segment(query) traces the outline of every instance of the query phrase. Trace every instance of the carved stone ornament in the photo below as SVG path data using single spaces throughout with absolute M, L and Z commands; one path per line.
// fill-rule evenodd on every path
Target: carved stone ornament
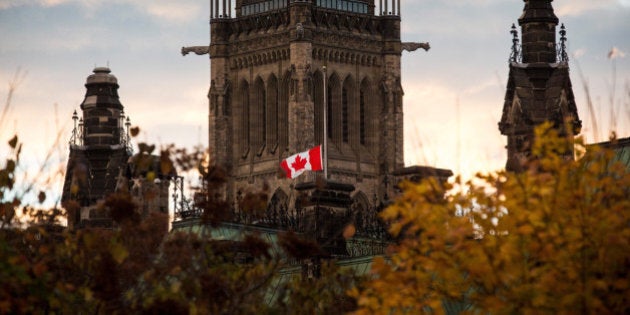
M 187 54 L 192 52 L 196 54 L 197 55 L 202 55 L 209 54 L 210 47 L 208 46 L 192 46 L 188 47 L 183 47 L 181 48 L 181 52 L 182 56 L 186 56 Z
M 401 48 L 401 52 L 405 50 L 411 52 L 415 51 L 420 48 L 425 49 L 423 50 L 427 51 L 430 49 L 430 45 L 428 42 L 424 43 L 416 42 L 403 42 Z

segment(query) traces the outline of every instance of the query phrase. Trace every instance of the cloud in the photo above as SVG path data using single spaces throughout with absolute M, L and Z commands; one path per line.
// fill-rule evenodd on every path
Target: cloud
M 36 6 L 51 7 L 60 5 L 72 2 L 93 2 L 95 1 L 83 0 L 85 1 L 77 0 L 0 0 L 0 10 L 7 9 L 15 7 L 24 6 Z
M 590 0 L 566 0 L 559 2 L 554 4 L 555 12 L 559 17 L 574 16 L 580 16 L 593 11 L 610 10 L 621 5 L 628 6 L 629 0 L 600 0 L 596 1 Z
M 572 57 L 576 59 L 579 59 L 586 54 L 587 50 L 586 48 L 580 48 L 578 49 L 577 49 L 573 52 Z
M 38 6 L 47 8 L 65 5 L 75 5 L 83 9 L 84 13 L 89 16 L 93 16 L 97 11 L 105 6 L 110 6 L 114 4 L 123 5 L 134 7 L 137 11 L 167 22 L 182 22 L 197 18 L 199 13 L 203 11 L 202 5 L 199 1 L 189 0 L 172 1 L 168 0 L 115 0 L 111 1 L 89 0 L 0 0 L 0 10 L 8 9 L 21 6 Z
M 147 6 L 147 10 L 150 15 L 166 20 L 173 22 L 181 22 L 189 20 L 194 19 L 197 14 L 201 9 L 199 5 L 194 3 L 182 3 L 178 2 L 176 3 L 168 1 L 150 1 Z
M 625 52 L 616 47 L 612 47 L 608 54 L 608 59 L 614 59 L 621 58 L 625 58 L 626 54 Z
M 46 7 L 51 7 L 59 5 L 61 5 L 72 2 L 72 0 L 39 0 L 40 4 Z M 90 2 L 94 3 L 94 1 L 83 1 L 86 2 Z
M 8 9 L 14 7 L 22 5 L 25 5 L 30 2 L 34 2 L 35 1 L 21 0 L 0 0 L 0 10 Z

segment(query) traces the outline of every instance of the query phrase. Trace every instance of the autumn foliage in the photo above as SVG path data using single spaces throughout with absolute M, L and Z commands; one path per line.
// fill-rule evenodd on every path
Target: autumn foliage
M 612 152 L 592 147 L 577 162 L 563 157 L 568 144 L 566 139 L 557 136 L 553 129 L 546 126 L 538 128 L 532 154 L 537 158 L 520 174 L 501 172 L 479 176 L 466 184 L 464 190 L 451 191 L 452 185 L 442 185 L 431 180 L 419 184 L 405 183 L 403 196 L 381 214 L 390 224 L 390 232 L 400 239 L 389 258 L 377 258 L 373 265 L 374 278 L 361 288 L 354 289 L 352 295 L 357 298 L 360 309 L 357 314 L 481 313 L 486 314 L 630 314 L 630 188 L 630 176 L 624 164 L 616 163 Z M 578 140 L 578 151 L 585 152 Z
M 351 271 L 341 271 L 333 265 L 325 264 L 326 274 L 304 282 L 299 271 L 293 276 L 285 276 L 280 283 L 279 278 L 283 268 L 296 267 L 289 262 L 306 259 L 305 253 L 321 253 L 320 246 L 293 233 L 282 234 L 279 246 L 282 250 L 272 251 L 270 242 L 255 233 L 245 233 L 237 240 L 218 240 L 189 233 L 167 233 L 168 216 L 157 211 L 143 214 L 130 194 L 124 191 L 111 194 L 96 207 L 107 212 L 114 221 L 114 228 L 89 228 L 74 230 L 60 225 L 63 214 L 79 212 L 79 203 L 72 201 L 65 203 L 65 209 L 35 210 L 13 196 L 16 167 L 19 163 L 20 145 L 17 136 L 8 142 L 12 152 L 0 172 L 0 314 L 262 314 L 341 313 L 345 310 L 352 310 L 357 305 L 345 293 L 359 278 Z M 230 217 L 230 212 L 226 202 L 216 199 L 216 191 L 225 181 L 225 173 L 214 167 L 202 167 L 203 153 L 189 152 L 170 146 L 160 151 L 160 166 L 163 173 L 170 173 L 172 168 L 189 169 L 198 167 L 204 183 L 195 205 L 204 211 L 200 221 L 214 227 Z M 247 194 L 242 202 L 253 211 L 264 210 L 267 198 L 264 190 Z M 156 147 L 140 144 L 138 153 L 134 158 L 136 168 L 142 168 Z M 17 212 L 31 218 L 28 227 L 19 226 L 14 219 Z M 146 171 L 147 180 L 156 174 Z
M 114 229 L 85 229 L 74 232 L 58 224 L 63 211 L 77 211 L 78 204 L 70 202 L 63 209 L 35 210 L 14 197 L 15 169 L 19 165 L 20 145 L 17 137 L 8 142 L 12 153 L 0 168 L 0 314 L 64 313 L 105 314 L 339 314 L 349 312 L 360 314 L 480 313 L 485 314 L 629 314 L 630 309 L 630 174 L 625 165 L 616 162 L 613 152 L 576 144 L 581 157 L 575 161 L 566 158 L 568 143 L 547 126 L 538 130 L 532 154 L 535 158 L 520 174 L 501 172 L 482 175 L 460 187 L 431 180 L 417 184 L 405 182 L 400 198 L 381 213 L 395 239 L 387 257 L 375 257 L 368 280 L 325 259 L 318 244 L 295 233 L 279 234 L 276 247 L 255 233 L 244 234 L 239 241 L 224 241 L 165 231 L 167 216 L 157 213 L 143 216 L 129 194 L 121 193 L 110 195 L 101 205 L 109 210 L 116 223 Z M 225 203 L 215 199 L 213 191 L 222 184 L 225 174 L 218 169 L 205 167 L 200 171 L 205 180 L 204 196 L 198 200 L 205 223 L 215 226 L 229 216 Z M 189 153 L 170 147 L 160 153 L 161 164 L 172 168 L 179 164 L 191 169 L 203 159 L 199 153 Z M 265 189 L 243 199 L 254 210 L 266 205 Z M 313 273 L 298 272 L 295 276 L 282 278 L 284 268 L 300 268 L 313 263 L 319 264 Z M 28 228 L 13 225 L 15 213 L 25 213 L 34 218 Z M 350 229 L 343 237 L 353 237 Z

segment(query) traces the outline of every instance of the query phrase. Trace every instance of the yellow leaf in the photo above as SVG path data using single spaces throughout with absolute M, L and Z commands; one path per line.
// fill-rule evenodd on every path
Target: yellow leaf
M 73 184 L 70 189 L 71 193 L 71 194 L 75 195 L 77 194 L 79 190 L 79 186 L 75 184 Z
M 117 243 L 114 243 L 110 245 L 110 255 L 111 253 L 113 259 L 119 264 L 121 263 L 128 257 L 129 253 L 127 249 L 121 244 Z
M 350 225 L 346 226 L 343 232 L 343 236 L 345 240 L 346 239 L 352 238 L 355 235 L 356 231 L 356 229 L 354 225 L 352 224 L 348 224 Z
M 83 293 L 85 301 L 89 301 L 88 302 L 93 300 L 93 293 L 89 288 L 85 288 L 83 291 Z
M 154 181 L 156 176 L 155 172 L 151 171 L 147 173 L 146 178 L 149 182 L 153 182 Z
M 533 234 L 534 230 L 534 229 L 531 225 L 527 224 L 520 226 L 517 231 L 520 234 L 525 235 L 529 235 Z

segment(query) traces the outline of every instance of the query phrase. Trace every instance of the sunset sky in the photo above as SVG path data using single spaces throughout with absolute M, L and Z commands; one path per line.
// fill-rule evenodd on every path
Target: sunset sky
M 7 155 L 6 141 L 16 132 L 25 144 L 23 160 L 32 176 L 54 143 L 57 132 L 61 133 L 61 146 L 54 148 L 50 165 L 63 164 L 68 152 L 67 144 L 72 130 L 72 113 L 83 101 L 85 80 L 95 66 L 109 66 L 120 83 L 119 96 L 133 124 L 141 126 L 140 140 L 161 144 L 175 143 L 187 147 L 207 143 L 207 94 L 209 83 L 209 63 L 206 56 L 180 56 L 181 46 L 204 45 L 209 44 L 208 25 L 209 0 L 0 0 L 0 108 L 4 107 L 10 82 L 18 82 L 8 114 L 0 129 L 0 155 Z M 402 41 L 431 42 L 431 51 L 403 52 L 403 73 L 406 162 L 451 169 L 468 177 L 476 171 L 489 171 L 503 168 L 506 158 L 505 139 L 498 130 L 508 71 L 508 61 L 511 44 L 510 26 L 518 20 L 523 8 L 522 0 L 402 0 Z M 552 3 L 560 20 L 567 27 L 572 81 L 585 136 L 588 142 L 605 140 L 613 125 L 621 137 L 630 137 L 630 0 L 557 0 Z M 599 129 L 596 140 L 583 86 L 585 82 L 589 88 Z M 58 181 L 48 185 L 56 191 L 60 191 L 62 183 Z

